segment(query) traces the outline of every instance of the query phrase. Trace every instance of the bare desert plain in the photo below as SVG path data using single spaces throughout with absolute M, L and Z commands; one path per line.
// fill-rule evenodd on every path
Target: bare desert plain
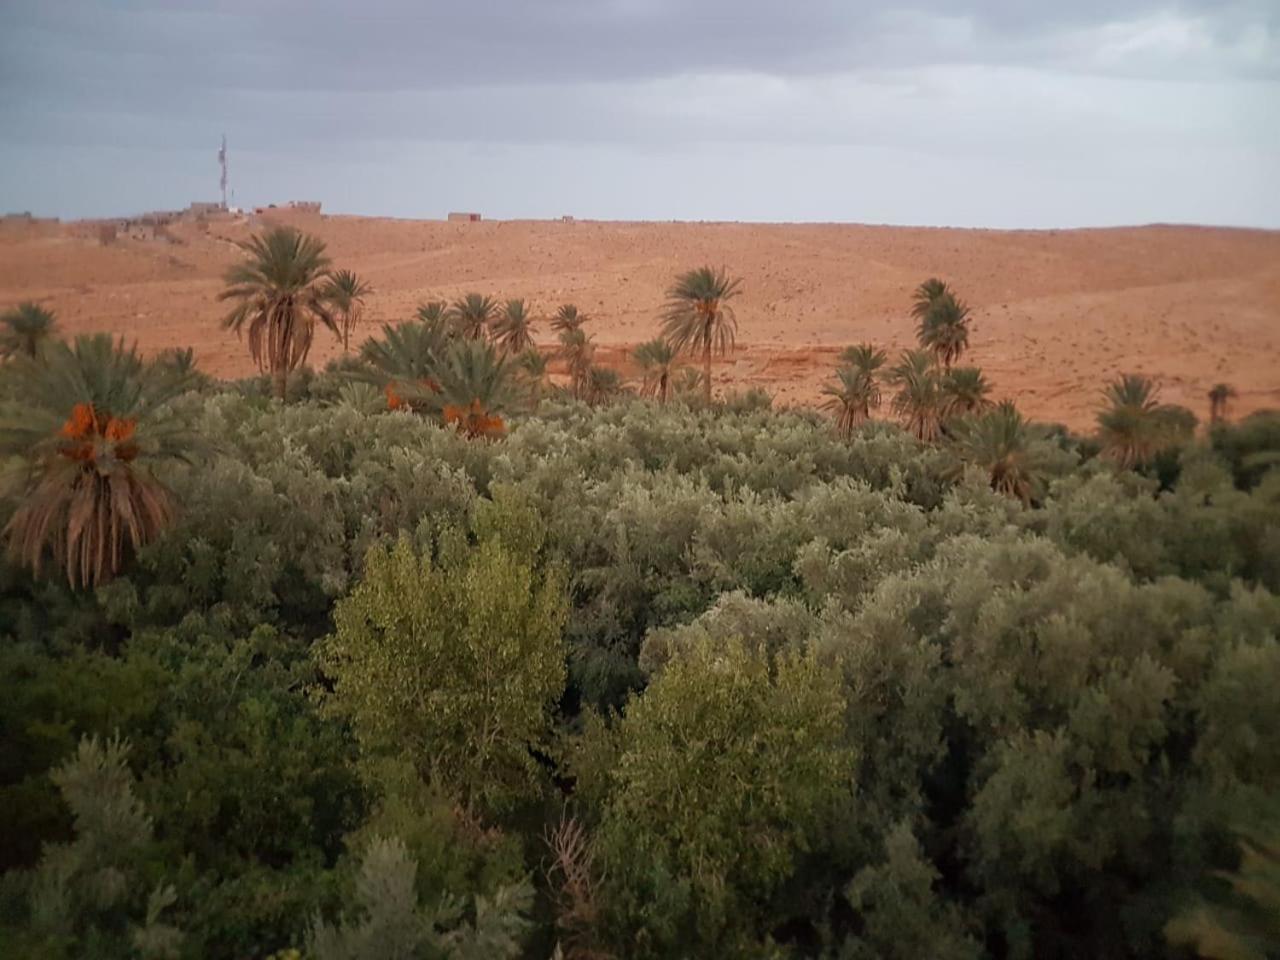
M 245 344 L 220 327 L 222 273 L 238 257 L 237 243 L 268 223 L 289 222 L 324 239 L 335 267 L 351 268 L 373 284 L 362 334 L 412 316 L 417 303 L 472 291 L 527 299 L 540 316 L 569 301 L 590 315 L 602 362 L 628 369 L 628 348 L 656 335 L 666 287 L 676 273 L 701 264 L 723 265 L 745 282 L 736 306 L 739 348 L 715 367 L 717 389 L 764 387 L 782 404 L 814 404 L 843 346 L 869 340 L 894 352 L 915 342 L 909 311 L 912 289 L 930 275 L 945 279 L 973 309 L 970 362 L 983 368 L 998 398 L 1014 397 L 1027 415 L 1084 430 L 1092 425 L 1104 383 L 1120 372 L 1139 372 L 1158 378 L 1162 401 L 1183 404 L 1204 419 L 1209 388 L 1222 381 L 1237 388 L 1232 417 L 1280 404 L 1280 232 L 1175 226 L 1072 230 L 1011 231 L 850 225 L 555 221 L 440 222 L 269 211 L 263 216 L 176 225 L 172 241 L 126 238 L 102 246 L 89 224 L 18 226 L 0 229 L 0 309 L 30 299 L 55 310 L 65 335 L 105 330 L 122 335 L 149 354 L 173 346 L 192 346 L 202 370 L 224 378 L 254 373 Z M 340 346 L 322 331 L 310 360 L 317 368 L 340 352 Z M 549 348 L 553 337 L 544 322 L 536 337 Z

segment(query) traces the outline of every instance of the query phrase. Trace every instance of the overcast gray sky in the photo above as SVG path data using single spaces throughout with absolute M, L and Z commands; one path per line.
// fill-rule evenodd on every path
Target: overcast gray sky
M 1280 227 L 1280 0 L 973 0 L 362 0 L 221 0 L 5 0 L 0 15 L 0 208 L 71 217 L 131 213 L 217 198 L 217 143 L 226 132 L 235 202 L 248 206 L 293 198 L 322 200 L 329 211 L 421 217 L 470 208 L 495 217 L 850 221 L 1004 227 L 1044 227 L 1169 221 Z

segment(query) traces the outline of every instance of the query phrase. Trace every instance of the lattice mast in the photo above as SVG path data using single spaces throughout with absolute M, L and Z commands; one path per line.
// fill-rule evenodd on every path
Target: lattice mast
M 220 182 L 222 206 L 224 210 L 228 208 L 227 199 L 227 164 L 226 137 L 223 133 L 220 150 L 219 149 L 218 158 L 221 170 Z

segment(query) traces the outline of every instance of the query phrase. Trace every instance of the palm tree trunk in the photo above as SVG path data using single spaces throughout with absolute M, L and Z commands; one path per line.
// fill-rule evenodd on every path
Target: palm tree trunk
M 277 369 L 273 371 L 273 381 L 275 394 L 283 403 L 287 398 L 287 387 L 288 369 L 281 364 Z
M 709 329 L 704 339 L 703 362 L 704 384 L 704 398 L 707 405 L 710 405 L 712 399 L 711 382 L 711 364 L 712 342 Z

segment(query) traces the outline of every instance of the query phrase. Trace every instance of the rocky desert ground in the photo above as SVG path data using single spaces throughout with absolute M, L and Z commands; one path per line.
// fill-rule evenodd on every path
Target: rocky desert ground
M 666 286 L 676 272 L 701 264 L 722 265 L 745 280 L 737 306 L 738 350 L 716 366 L 717 387 L 765 387 L 782 403 L 814 403 L 843 346 L 868 339 L 896 352 L 915 340 L 908 312 L 913 288 L 929 275 L 945 278 L 974 309 L 969 361 L 983 368 L 999 397 L 1015 397 L 1028 415 L 1086 430 L 1092 423 L 1104 382 L 1120 372 L 1142 372 L 1160 380 L 1162 400 L 1186 405 L 1204 418 L 1210 386 L 1227 381 L 1238 390 L 1232 416 L 1280 405 L 1280 232 L 1172 226 L 1084 230 L 1014 231 L 808 224 L 510 221 L 451 223 L 271 211 L 261 216 L 176 225 L 171 240 L 121 238 L 105 246 L 89 224 L 14 226 L 0 230 L 0 308 L 31 298 L 56 311 L 65 333 L 110 331 L 136 341 L 145 352 L 192 345 L 203 370 L 227 378 L 254 372 L 244 344 L 219 326 L 221 274 L 238 256 L 237 243 L 268 222 L 290 222 L 325 239 L 335 266 L 352 268 L 375 285 L 366 310 L 366 332 L 411 316 L 417 303 L 474 291 L 528 299 L 537 313 L 549 316 L 561 302 L 573 302 L 590 315 L 603 361 L 627 368 L 627 348 L 656 335 Z M 318 368 L 341 350 L 332 338 L 320 333 L 311 360 Z M 538 339 L 550 346 L 552 335 L 544 323 Z

